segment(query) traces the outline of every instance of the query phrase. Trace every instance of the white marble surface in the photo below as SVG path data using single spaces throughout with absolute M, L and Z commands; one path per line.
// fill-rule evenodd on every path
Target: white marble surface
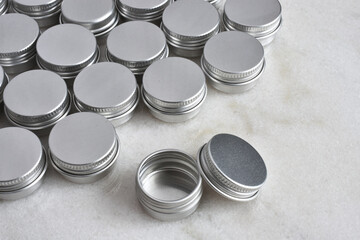
M 282 0 L 284 25 L 267 54 L 267 70 L 259 83 L 252 91 L 239 95 L 227 95 L 210 88 L 207 101 L 198 117 L 185 123 L 177 124 L 167 124 L 154 119 L 141 104 L 133 120 L 117 130 L 122 143 L 122 153 L 115 172 L 97 183 L 88 185 L 77 185 L 66 181 L 50 168 L 41 189 L 28 198 L 12 202 L 0 201 L 0 239 L 226 239 L 360 239 L 360 79 L 359 75 L 360 57 L 360 5 L 356 0 L 340 1 L 334 0 L 294 1 Z M 268 178 L 258 199 L 249 203 L 239 203 L 226 200 L 206 187 L 199 209 L 191 217 L 177 222 L 163 223 L 150 218 L 143 212 L 136 199 L 134 179 L 137 166 L 145 156 L 156 150 L 166 148 L 178 148 L 195 155 L 199 147 L 217 133 L 226 132 L 238 135 L 252 143 L 262 155 L 268 167 Z

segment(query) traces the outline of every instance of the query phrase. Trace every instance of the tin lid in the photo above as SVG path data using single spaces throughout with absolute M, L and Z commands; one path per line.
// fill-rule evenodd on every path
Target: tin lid
M 142 74 L 149 65 L 156 61 L 164 58 L 168 56 L 168 50 L 165 37 L 161 29 L 154 24 L 142 21 L 130 21 L 117 26 L 109 35 L 107 41 L 107 53 L 109 60 L 119 63 L 127 67 L 135 74 Z
M 202 67 L 207 74 L 214 78 L 225 82 L 236 83 L 246 82 L 259 75 L 264 65 L 264 51 L 263 47 L 259 41 L 253 37 L 245 33 L 236 31 L 229 31 L 227 32 L 223 32 L 210 39 L 205 45 L 202 60 Z
M 58 11 L 60 8 L 62 0 L 12 0 L 12 4 L 14 9 L 19 12 L 26 14 L 33 15 L 39 15 L 37 16 L 45 15 Z
M 4 102 L 6 114 L 11 121 L 23 127 L 44 127 L 56 123 L 54 122 L 63 116 L 70 106 L 70 100 L 66 84 L 62 78 L 53 72 L 42 70 L 31 70 L 18 75 L 10 81 L 4 91 Z
M 49 148 L 51 159 L 58 168 L 65 172 L 77 175 L 85 175 L 98 172 L 109 164 L 117 154 L 119 150 L 119 144 L 115 130 L 112 124 L 105 118 L 99 114 L 88 112 L 80 112 L 68 116 L 54 126 L 49 135 Z
M 20 190 L 22 188 L 30 184 L 41 174 L 45 165 L 46 157 L 44 153 L 42 145 L 38 137 L 33 133 L 25 129 L 14 127 L 10 127 L 6 128 L 0 129 L 0 193 L 3 192 Z
M 212 188 L 222 195 L 230 199 L 238 201 L 247 201 L 256 197 L 259 190 L 266 180 L 267 172 L 265 164 L 262 158 L 256 150 L 248 143 L 242 139 L 236 136 L 228 134 L 218 134 L 200 149 L 198 156 L 198 164 L 204 179 Z
M 134 104 L 138 102 L 138 94 L 136 79 L 132 72 L 126 67 L 116 63 L 105 62 L 103 63 L 98 63 L 86 68 L 76 77 L 73 88 L 74 88 L 74 101 L 76 106 L 82 111 L 91 111 L 96 112 L 108 118 L 114 117 L 123 114 L 129 110 Z
M 64 0 L 61 6 L 62 13 L 61 18 L 62 23 L 73 23 L 78 24 L 88 29 L 96 35 L 94 36 L 101 36 L 107 33 L 116 26 L 119 20 L 115 4 L 113 0 L 76 0 L 78 1 L 70 0 Z
M 2 34 L 0 42 L 0 63 L 5 65 L 13 63 L 17 63 L 31 57 L 35 54 L 35 45 L 39 35 L 40 31 L 37 22 L 33 19 L 25 15 L 16 13 L 11 13 L 0 16 L 0 32 L 7 34 Z
M 143 78 L 143 90 L 146 101 L 151 105 L 159 110 L 181 112 L 192 108 L 199 104 L 206 94 L 206 83 L 204 74 L 199 66 L 190 60 L 178 57 L 171 57 L 163 59 L 152 64 L 145 72 Z
M 133 20 L 141 20 L 150 21 L 155 20 L 159 18 L 161 18 L 162 13 L 164 10 L 173 0 L 117 0 L 117 6 L 119 10 L 120 13 L 126 18 Z
M 99 56 L 95 37 L 90 31 L 83 27 L 75 24 L 64 24 L 60 25 L 57 25 L 48 29 L 40 36 L 36 46 L 38 55 L 38 63 L 41 68 L 54 71 L 64 78 L 76 76 L 79 71 L 97 61 Z
M 224 10 L 224 24 L 230 28 L 237 30 L 244 31 L 252 34 L 258 36 L 264 35 L 270 33 L 276 29 L 280 23 L 281 19 L 281 3 L 277 0 L 228 0 L 225 5 Z

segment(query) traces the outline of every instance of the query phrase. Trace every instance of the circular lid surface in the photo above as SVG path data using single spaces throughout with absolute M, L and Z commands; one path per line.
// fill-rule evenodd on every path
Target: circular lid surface
M 166 46 L 166 39 L 163 33 L 160 28 L 153 24 L 143 21 L 131 21 L 122 24 L 112 30 L 108 37 L 107 42 L 107 46 L 109 53 L 116 58 L 123 61 L 133 62 L 148 61 L 153 59 L 157 57 L 163 53 Z
M 99 114 L 88 112 L 82 112 L 80 113 L 76 113 L 68 116 L 55 125 L 49 136 L 49 147 L 53 156 L 66 163 L 72 165 L 87 165 L 102 161 L 110 154 L 116 145 L 116 133 L 111 122 Z
M 248 143 L 242 139 L 236 136 L 228 134 L 218 134 L 211 139 L 209 143 L 209 150 L 210 156 L 217 169 L 225 176 L 231 180 L 239 184 L 251 187 L 257 187 L 262 185 L 266 181 L 267 172 L 265 164 L 262 158 L 256 150 Z
M 246 26 L 261 26 L 269 24 L 278 19 L 281 14 L 281 6 L 278 0 L 227 0 L 224 11 L 225 11 L 227 17 L 232 21 L 239 24 Z
M 262 64 L 264 57 L 264 51 L 263 47 L 259 41 L 253 37 L 245 33 L 237 31 L 226 31 L 218 34 L 210 39 L 206 44 L 204 48 L 203 58 L 212 66 L 221 71 L 229 73 L 240 73 L 247 72 L 252 69 Z
M 70 66 L 79 65 L 90 60 L 94 55 L 96 51 L 97 46 L 95 37 L 90 31 L 83 27 L 75 24 L 60 24 L 62 25 L 57 25 L 45 31 L 39 38 L 37 44 L 37 51 L 38 55 L 43 61 L 55 66 Z
M 46 115 L 58 110 L 66 100 L 68 95 L 66 83 L 60 76 L 52 72 L 44 70 L 31 70 L 33 71 L 28 71 L 21 74 L 12 79 L 4 90 L 4 103 L 7 109 L 8 109 L 12 112 L 22 116 L 29 116 L 27 117 Z
M 0 16 L 0 32 L 2 33 L 0 39 L 0 57 L 4 57 L 15 56 L 20 55 L 27 51 L 33 47 L 39 35 L 39 28 L 37 22 L 31 18 L 25 15 L 21 14 L 14 13 L 12 14 L 7 14 Z
M 195 37 L 202 36 L 213 33 L 218 27 L 220 21 L 218 12 L 211 4 L 203 0 L 182 0 L 174 3 L 167 7 L 164 12 L 162 18 L 164 27 L 168 29 L 170 33 L 177 35 Z
M 168 2 L 170 0 L 117 0 L 123 5 L 125 5 L 132 8 L 141 9 L 156 9 L 162 6 Z
M 0 129 L 0 182 L 4 182 L 18 179 L 24 177 L 29 174 L 33 172 L 41 162 L 43 155 L 43 151 L 41 143 L 38 137 L 33 133 L 27 130 L 20 128 L 12 127 Z
M 143 86 L 145 91 L 153 97 L 162 101 L 171 102 L 182 102 L 190 99 L 199 94 L 205 88 L 205 77 L 200 67 L 195 63 L 188 59 L 177 57 L 170 57 L 158 61 L 149 66 L 143 75 Z
M 120 64 L 108 62 L 98 63 L 84 69 L 76 78 L 74 84 L 74 94 L 76 99 L 89 106 L 99 108 L 117 107 L 118 106 L 128 102 L 135 93 L 137 85 L 135 77 L 129 69 Z

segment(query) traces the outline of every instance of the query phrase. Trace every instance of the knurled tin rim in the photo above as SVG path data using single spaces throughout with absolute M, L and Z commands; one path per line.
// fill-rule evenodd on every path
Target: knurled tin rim
M 3 92 L 5 88 L 9 81 L 9 79 L 6 73 L 0 64 L 0 68 L 3 70 L 4 76 L 3 74 L 2 79 L 0 87 L 0 103 L 2 103 L 3 99 Z
M 56 9 L 61 7 L 62 0 L 58 0 L 53 2 L 54 3 L 40 5 L 36 5 L 30 6 L 24 5 L 20 3 L 16 2 L 16 0 L 12 0 L 12 2 L 13 8 L 14 8 L 21 11 L 25 13 L 30 13 L 41 12 L 45 14 L 46 11 L 46 15 L 50 10 Z
M 6 13 L 9 7 L 9 5 L 8 0 L 4 0 L 1 6 L 0 7 L 0 16 Z
M 131 13 L 135 16 L 138 14 L 143 15 L 141 14 L 148 13 L 154 14 L 158 15 L 161 15 L 164 9 L 174 1 L 172 0 L 167 0 L 164 4 L 154 8 L 137 8 L 129 6 L 121 2 L 121 0 L 117 0 L 116 3 L 117 7 L 120 12 L 124 12 L 123 11 Z

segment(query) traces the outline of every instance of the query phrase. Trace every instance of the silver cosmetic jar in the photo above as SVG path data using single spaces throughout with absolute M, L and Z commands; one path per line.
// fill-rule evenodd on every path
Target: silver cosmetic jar
M 223 32 L 215 36 L 208 41 L 205 46 L 203 55 L 201 59 L 201 66 L 208 79 L 210 84 L 215 88 L 226 93 L 240 93 L 248 90 L 255 86 L 265 69 L 265 64 L 264 49 L 260 42 L 249 34 L 237 31 L 229 31 L 227 32 Z
M 204 74 L 197 64 L 187 59 L 178 57 L 170 57 L 153 63 L 145 72 L 143 77 L 142 94 L 143 101 L 150 111 L 153 116 L 165 122 L 180 122 L 188 120 L 196 116 L 205 100 L 207 93 L 207 88 Z
M 92 33 L 87 29 L 81 26 L 74 24 L 63 24 L 61 25 L 57 25 L 48 29 L 40 36 L 36 46 L 37 52 L 37 63 L 41 69 L 49 70 L 59 74 L 62 78 L 66 80 L 68 85 L 71 86 L 78 73 L 83 69 L 95 63 L 99 60 L 99 49 L 97 45 L 96 39 Z
M 223 21 L 224 27 L 226 30 L 233 31 L 233 30 L 245 32 L 257 38 L 261 42 L 264 47 L 271 43 L 274 39 L 276 34 L 281 26 L 282 19 L 281 12 L 282 10 L 280 2 L 277 0 L 227 0 L 224 8 Z
M 55 170 L 68 180 L 77 183 L 92 183 L 106 176 L 114 167 L 120 151 L 120 144 L 117 135 L 113 126 L 108 120 L 99 114 L 88 112 L 82 112 L 69 115 L 53 127 L 49 136 L 49 157 Z
M 127 67 L 137 76 L 141 78 L 141 76 L 147 68 L 154 62 L 167 57 L 169 53 L 167 44 L 166 43 L 166 39 L 160 28 L 153 24 L 142 21 L 130 21 L 122 24 L 116 27 L 109 35 L 107 41 L 107 57 L 108 61 L 117 62 Z
M 12 0 L 12 7 L 15 12 L 21 13 L 33 18 L 38 24 L 40 28 L 45 28 L 53 26 L 59 23 L 59 17 L 61 10 L 61 4 L 62 0 Z
M 101 63 L 98 63 L 84 69 L 76 78 L 73 85 L 74 95 L 74 105 L 78 111 L 85 112 L 95 112 L 103 116 L 112 122 L 115 128 L 131 119 L 134 113 L 135 109 L 139 102 L 140 95 L 140 91 L 137 85 L 135 77 L 129 69 L 122 65 L 116 63 L 105 62 Z
M 10 75 L 15 75 L 33 68 L 36 66 L 36 42 L 40 33 L 39 27 L 35 20 L 25 15 L 16 13 L 8 14 L 0 16 L 0 32 L 2 33 L 1 37 L 0 46 L 0 65 L 2 65 L 6 73 Z
M 152 153 L 144 159 L 138 168 L 136 179 L 136 192 L 138 200 L 148 214 L 158 220 L 167 221 L 179 220 L 188 216 L 196 210 L 199 204 L 202 194 L 202 180 L 195 161 L 192 157 L 182 151 L 171 149 L 167 149 Z
M 174 3 L 165 9 L 163 14 L 161 27 L 164 32 L 171 51 L 178 56 L 189 57 L 197 57 L 201 56 L 205 44 L 209 39 L 220 31 L 220 18 L 216 9 L 209 3 L 203 0 L 182 0 Z
M 9 5 L 8 0 L 0 0 L 0 15 L 2 15 L 6 13 L 9 7 Z
M 168 6 L 174 1 L 172 0 L 116 0 L 118 10 L 121 15 L 128 21 L 140 20 L 141 21 L 148 21 L 157 24 L 161 23 L 161 18 L 164 10 Z
M 44 70 L 31 70 L 18 75 L 9 82 L 4 91 L 4 105 L 5 114 L 9 122 L 16 126 L 28 129 L 39 135 L 47 135 L 53 126 L 67 115 L 70 110 L 71 104 L 70 94 L 68 92 L 66 84 L 62 78 L 56 74 L 52 72 Z
M 0 66 L 0 106 L 3 106 L 1 105 L 3 101 L 3 92 L 5 88 L 8 83 L 8 77 L 4 71 L 1 65 Z
M 218 134 L 211 139 L 208 143 L 201 147 L 198 153 L 197 161 L 199 169 L 203 178 L 208 184 L 212 188 L 221 195 L 229 199 L 236 201 L 248 201 L 252 200 L 258 196 L 259 190 L 265 182 L 267 176 L 267 172 L 265 164 L 258 152 L 248 143 L 242 139 L 236 136 L 228 134 Z
M 47 163 L 46 154 L 38 137 L 33 133 L 25 129 L 14 127 L 0 129 L 0 199 L 7 200 L 14 200 L 28 196 L 40 187 L 47 169 Z

